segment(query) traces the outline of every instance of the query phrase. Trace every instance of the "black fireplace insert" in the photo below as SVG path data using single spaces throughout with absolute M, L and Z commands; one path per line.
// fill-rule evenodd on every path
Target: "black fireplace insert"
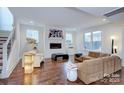
M 60 43 L 50 43 L 50 49 L 61 49 L 62 48 L 62 44 Z

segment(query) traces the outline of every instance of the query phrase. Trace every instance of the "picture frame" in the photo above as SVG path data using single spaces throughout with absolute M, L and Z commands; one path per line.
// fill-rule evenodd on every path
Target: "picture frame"
M 49 32 L 48 38 L 62 38 L 63 40 L 63 31 L 62 30 L 54 29 L 50 29 Z

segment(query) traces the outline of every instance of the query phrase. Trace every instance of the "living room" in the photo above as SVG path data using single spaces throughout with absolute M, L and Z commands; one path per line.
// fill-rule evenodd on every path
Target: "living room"
M 30 85 L 31 84 L 38 84 L 55 85 L 72 84 L 70 85 L 76 84 L 76 85 L 80 84 L 82 85 L 87 84 L 91 84 L 95 85 L 100 84 L 123 84 L 123 71 L 124 61 L 123 63 L 124 56 L 124 52 L 123 48 L 124 44 L 123 38 L 124 30 L 123 32 L 124 27 L 123 16 L 123 7 L 101 7 L 98 12 L 97 7 L 73 7 L 75 8 L 55 7 L 51 8 L 45 7 L 39 7 L 35 8 L 27 7 L 29 8 L 22 7 L 24 8 L 16 7 L 9 7 L 8 9 L 10 10 L 14 18 L 12 19 L 14 20 L 12 24 L 14 29 L 10 33 L 14 32 L 16 34 L 5 34 L 7 31 L 4 32 L 4 26 L 1 32 L 3 37 L 6 37 L 10 35 L 15 35 L 14 38 L 15 40 L 12 46 L 11 52 L 9 58 L 8 63 L 4 64 L 3 62 L 4 71 L 2 76 L 8 78 L 7 80 L 0 80 L 0 84 L 12 84 L 17 85 L 26 84 Z M 94 63 L 93 66 L 97 62 L 97 58 L 100 59 L 98 62 L 102 59 L 107 60 L 107 61 L 101 63 L 101 66 L 106 65 L 105 62 L 108 62 L 107 69 L 104 71 L 109 71 L 105 73 L 102 69 L 95 69 L 100 73 L 104 73 L 102 75 L 97 73 L 90 81 L 80 79 L 78 74 L 80 66 L 79 64 L 83 63 L 83 64 L 87 63 L 88 59 Z M 120 75 L 117 78 L 117 82 L 104 82 L 104 79 L 107 79 L 105 74 L 110 75 L 114 73 Z M 26 56 L 30 58 L 35 55 L 36 60 L 30 61 L 35 63 L 32 68 L 32 63 L 30 63 L 30 68 L 26 69 Z M 110 56 L 110 59 L 98 58 L 101 57 L 105 57 L 105 55 Z M 121 11 L 120 12 L 113 14 L 116 11 Z M 49 73 L 50 78 L 46 77 Z M 72 60 L 72 64 L 68 63 Z M 66 71 L 68 67 L 70 71 Z M 91 54 L 92 56 L 86 57 Z M 109 62 L 108 60 L 114 60 Z M 85 69 L 84 73 L 87 73 Z M 94 70 L 95 68 L 90 67 Z M 94 56 L 94 58 L 90 58 Z M 71 71 L 73 72 L 71 75 Z M 42 76 L 42 78 L 39 77 Z M 13 36 L 12 39 L 13 41 Z M 99 68 L 99 64 L 98 67 Z

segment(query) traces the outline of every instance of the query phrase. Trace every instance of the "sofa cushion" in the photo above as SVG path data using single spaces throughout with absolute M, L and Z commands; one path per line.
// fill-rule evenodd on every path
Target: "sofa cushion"
M 83 62 L 83 57 L 75 57 L 75 61 L 76 60 L 79 62 Z
M 100 53 L 98 52 L 94 52 L 90 51 L 88 55 L 88 56 L 96 58 L 100 57 Z
M 83 61 L 86 60 L 94 59 L 94 57 L 88 56 L 83 56 Z
M 106 76 L 114 72 L 114 64 L 115 60 L 114 62 L 114 57 L 110 56 L 106 57 L 102 57 L 104 69 L 104 76 Z
M 100 53 L 100 57 L 103 57 L 110 56 L 110 54 L 104 53 Z
M 94 59 L 94 57 L 92 57 L 85 55 L 86 56 L 76 57 L 75 56 L 75 60 L 79 61 L 80 62 L 84 62 L 82 61 L 87 60 Z
M 77 53 L 76 52 L 75 57 L 81 57 L 82 55 L 82 53 Z
M 114 57 L 115 64 L 114 62 L 114 72 L 115 72 L 121 69 L 121 60 L 122 62 L 121 58 L 115 55 L 111 55 Z
M 88 84 L 96 81 L 101 79 L 106 76 L 111 74 L 121 69 L 121 61 L 120 57 L 113 55 L 115 56 L 108 56 L 96 58 L 92 58 L 91 60 L 86 60 L 81 63 L 79 63 L 77 64 L 78 70 L 78 76 L 80 80 L 81 80 L 86 84 Z
M 84 62 L 77 65 L 78 69 L 78 75 L 79 79 L 80 79 L 86 83 L 84 84 L 88 84 L 103 78 L 103 63 L 101 58 L 94 58 L 96 59 L 89 60 L 85 60 Z

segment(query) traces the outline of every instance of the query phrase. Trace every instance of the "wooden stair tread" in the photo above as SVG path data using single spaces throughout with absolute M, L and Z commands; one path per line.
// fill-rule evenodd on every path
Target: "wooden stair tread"
M 1 38 L 9 38 L 7 37 L 0 37 Z
M 7 41 L 4 39 L 1 40 L 0 38 L 0 41 Z
M 2 64 L 4 63 L 0 63 L 0 66 L 4 65 Z
M 0 74 L 2 71 L 2 69 L 0 69 Z
M 3 44 L 7 41 L 8 37 L 0 37 L 0 74 L 2 70 L 3 60 Z M 9 54 L 9 52 L 11 47 L 11 43 L 9 43 L 7 47 L 8 51 Z

